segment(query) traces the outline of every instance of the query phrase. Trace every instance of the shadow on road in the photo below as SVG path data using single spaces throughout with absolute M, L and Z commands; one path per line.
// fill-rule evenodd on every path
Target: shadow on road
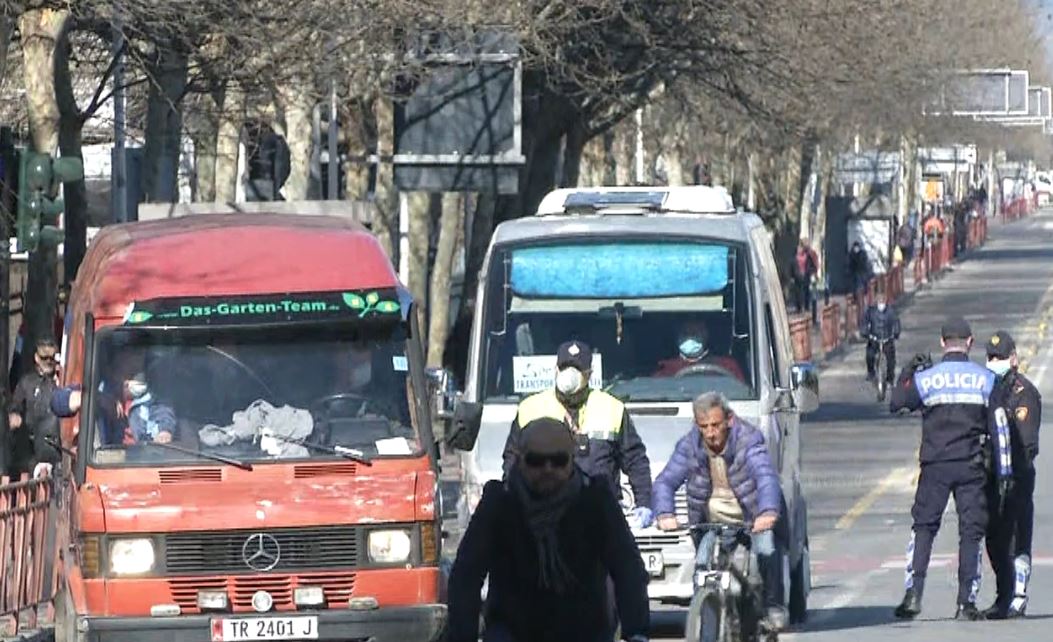
M 837 631 L 880 626 L 898 622 L 893 613 L 894 605 L 886 606 L 872 606 L 850 607 L 831 609 L 815 609 L 809 611 L 809 620 L 804 626 L 797 628 L 794 632 L 814 632 Z

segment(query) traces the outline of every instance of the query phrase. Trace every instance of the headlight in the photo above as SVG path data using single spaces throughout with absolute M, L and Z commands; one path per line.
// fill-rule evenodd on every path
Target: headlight
M 151 539 L 142 538 L 138 539 L 119 539 L 111 541 L 109 550 L 110 572 L 114 575 L 137 575 L 146 573 L 153 569 L 155 562 L 154 544 Z
M 412 544 L 409 530 L 378 530 L 370 532 L 368 536 L 368 549 L 370 560 L 376 563 L 396 563 L 408 561 L 411 553 Z

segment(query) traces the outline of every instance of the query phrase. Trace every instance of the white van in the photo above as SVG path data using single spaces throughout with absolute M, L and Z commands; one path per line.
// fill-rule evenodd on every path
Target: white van
M 654 477 L 662 470 L 678 439 L 693 425 L 691 402 L 699 393 L 716 389 L 728 396 L 736 413 L 764 431 L 774 465 L 781 475 L 791 536 L 786 566 L 788 607 L 793 621 L 804 619 L 810 583 L 806 502 L 799 482 L 801 454 L 800 414 L 818 406 L 818 380 L 811 364 L 794 364 L 787 315 L 768 231 L 756 215 L 736 211 L 725 189 L 694 185 L 687 187 L 561 189 L 546 195 L 535 216 L 502 223 L 492 237 L 479 284 L 466 380 L 453 430 L 462 432 L 462 474 L 458 512 L 463 527 L 487 480 L 502 478 L 502 452 L 521 398 L 553 385 L 556 347 L 572 337 L 588 342 L 595 351 L 593 384 L 624 400 L 647 449 Z M 652 580 L 649 591 L 652 600 L 685 605 L 692 597 L 693 545 L 687 529 L 686 499 L 682 488 L 677 497 L 677 512 L 684 530 L 663 533 L 652 527 L 634 532 Z M 738 367 L 693 369 L 689 376 L 658 376 L 659 363 L 677 355 L 676 332 L 686 321 L 707 325 L 711 354 L 721 355 Z M 632 508 L 631 490 L 624 482 L 626 510 Z

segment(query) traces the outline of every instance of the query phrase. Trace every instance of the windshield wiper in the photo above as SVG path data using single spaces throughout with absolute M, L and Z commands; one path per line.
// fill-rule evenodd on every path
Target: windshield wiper
M 346 459 L 360 463 L 366 466 L 372 466 L 373 462 L 364 455 L 345 447 L 330 447 L 319 444 L 308 442 L 303 439 L 294 439 L 270 433 L 269 437 L 274 438 L 285 443 L 297 445 L 307 448 L 343 457 Z
M 202 458 L 211 460 L 230 465 L 243 470 L 250 471 L 254 470 L 252 464 L 235 459 L 220 455 L 208 453 L 198 450 L 180 447 L 173 444 L 153 441 L 145 442 L 140 445 L 151 445 L 171 450 L 185 454 L 193 455 Z

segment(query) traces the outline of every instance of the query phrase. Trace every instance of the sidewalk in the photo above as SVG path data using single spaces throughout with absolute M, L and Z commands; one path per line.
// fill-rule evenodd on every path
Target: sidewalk
M 1002 215 L 971 220 L 966 250 L 958 255 L 954 254 L 953 239 L 949 234 L 933 247 L 924 249 L 910 264 L 895 267 L 888 273 L 874 277 L 863 290 L 855 294 L 833 296 L 818 311 L 819 323 L 813 325 L 810 314 L 796 314 L 790 316 L 790 329 L 796 361 L 813 361 L 821 371 L 829 362 L 842 354 L 847 346 L 862 342 L 858 330 L 863 311 L 872 303 L 879 292 L 886 293 L 890 305 L 900 310 L 909 306 L 918 292 L 936 284 L 959 263 L 968 259 L 973 252 L 985 245 L 991 227 L 999 227 L 1025 218 L 1025 214 L 1016 214 L 1008 219 Z

